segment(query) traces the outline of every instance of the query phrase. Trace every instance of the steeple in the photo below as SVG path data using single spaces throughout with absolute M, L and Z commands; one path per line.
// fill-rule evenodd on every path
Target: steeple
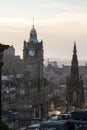
M 79 76 L 78 63 L 77 55 L 76 42 L 74 42 L 74 46 L 72 59 L 71 66 L 71 76 L 75 76 L 78 77 Z
M 76 42 L 74 42 L 74 48 L 73 52 L 76 56 L 77 51 L 76 48 Z

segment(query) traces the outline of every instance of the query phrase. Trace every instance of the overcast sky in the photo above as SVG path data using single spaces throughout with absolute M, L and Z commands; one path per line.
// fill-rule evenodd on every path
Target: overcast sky
M 6 44 L 13 45 L 16 51 L 16 55 L 20 55 L 22 58 L 23 50 L 23 42 L 24 40 L 28 41 L 29 37 L 29 34 L 33 24 L 33 15 L 34 17 L 34 24 L 37 31 L 38 41 L 43 40 L 44 53 L 44 57 L 48 58 L 53 57 L 53 58 L 66 59 L 71 59 L 73 51 L 74 40 L 75 42 L 76 40 L 77 48 L 78 60 L 83 60 L 87 61 L 87 0 L 0 0 L 0 42 L 4 44 Z

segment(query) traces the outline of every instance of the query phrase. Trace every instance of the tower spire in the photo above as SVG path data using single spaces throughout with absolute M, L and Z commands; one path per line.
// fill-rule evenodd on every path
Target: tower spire
M 76 41 L 74 41 L 74 47 L 73 51 L 74 55 L 77 53 L 76 46 Z
M 71 66 L 71 73 L 72 77 L 73 75 L 78 77 L 79 73 L 78 65 L 77 52 L 76 46 L 76 42 L 74 42 L 74 46 L 72 59 Z

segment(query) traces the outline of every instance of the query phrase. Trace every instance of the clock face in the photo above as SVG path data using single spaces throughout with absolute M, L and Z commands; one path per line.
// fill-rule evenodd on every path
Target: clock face
M 33 50 L 29 50 L 29 54 L 30 56 L 34 56 L 35 55 L 35 51 Z

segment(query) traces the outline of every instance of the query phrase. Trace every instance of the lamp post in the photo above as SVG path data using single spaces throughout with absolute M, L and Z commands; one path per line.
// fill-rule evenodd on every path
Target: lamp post
M 9 47 L 9 45 L 4 45 L 0 43 L 0 121 L 2 121 L 2 107 L 1 94 L 2 87 L 1 80 L 1 71 L 3 64 L 3 60 L 2 62 L 3 56 L 3 51 Z

